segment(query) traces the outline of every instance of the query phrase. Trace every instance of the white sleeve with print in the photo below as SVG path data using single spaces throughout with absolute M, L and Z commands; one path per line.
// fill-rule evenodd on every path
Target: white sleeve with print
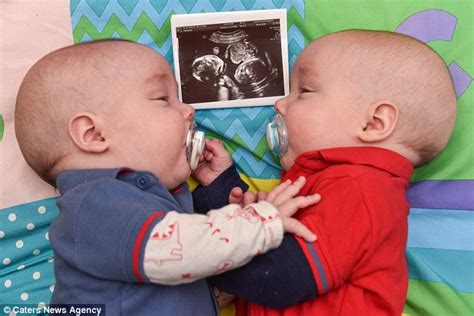
M 278 216 L 278 211 L 272 204 L 265 201 L 261 201 L 242 208 L 236 204 L 231 204 L 217 210 L 211 210 L 206 215 L 196 214 L 184 214 L 173 211 L 168 213 L 152 230 L 145 247 L 144 260 L 144 271 L 149 280 L 154 283 L 171 285 L 191 282 L 241 266 L 250 261 L 254 256 L 279 246 L 283 237 L 283 225 Z

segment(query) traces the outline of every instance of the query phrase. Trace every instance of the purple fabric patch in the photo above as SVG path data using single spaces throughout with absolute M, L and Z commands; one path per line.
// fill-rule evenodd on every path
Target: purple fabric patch
M 407 198 L 412 208 L 442 209 L 463 210 L 474 210 L 474 180 L 436 180 L 438 181 L 429 180 L 411 183 L 407 192 Z
M 432 9 L 430 10 L 421 11 L 409 17 L 400 24 L 396 31 L 396 32 L 416 38 L 426 43 L 435 40 L 440 40 L 451 41 L 457 24 L 457 17 L 445 11 Z M 454 61 L 449 66 L 449 70 L 453 79 L 457 98 L 459 98 L 466 90 L 472 82 L 472 78 Z
M 472 81 L 472 78 L 454 61 L 450 63 L 449 68 L 453 81 L 455 87 L 456 95 L 459 98 L 467 89 L 470 85 Z
M 457 17 L 445 11 L 432 9 L 434 10 L 427 10 L 419 12 L 409 17 L 398 26 L 396 32 L 414 37 L 426 43 L 435 40 L 440 40 L 451 41 L 457 22 Z

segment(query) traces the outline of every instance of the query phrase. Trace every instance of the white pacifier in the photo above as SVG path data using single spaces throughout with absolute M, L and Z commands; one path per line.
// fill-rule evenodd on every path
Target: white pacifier
M 193 122 L 188 130 L 186 143 L 187 159 L 190 166 L 191 170 L 195 170 L 199 162 L 199 157 L 203 154 L 205 145 L 205 136 L 204 132 L 196 130 L 196 124 Z
M 288 149 L 288 138 L 286 126 L 284 122 L 283 118 L 281 114 L 276 114 L 272 122 L 268 123 L 266 137 L 267 135 L 267 141 L 270 149 L 273 153 L 279 157 L 285 155 Z

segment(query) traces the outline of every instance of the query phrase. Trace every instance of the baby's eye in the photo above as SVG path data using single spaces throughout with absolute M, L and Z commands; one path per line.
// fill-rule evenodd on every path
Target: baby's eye
M 167 96 L 159 96 L 161 97 L 152 98 L 152 100 L 157 101 L 162 101 L 167 102 L 169 101 L 169 97 Z
M 314 91 L 308 89 L 304 87 L 300 89 L 300 93 L 309 93 Z

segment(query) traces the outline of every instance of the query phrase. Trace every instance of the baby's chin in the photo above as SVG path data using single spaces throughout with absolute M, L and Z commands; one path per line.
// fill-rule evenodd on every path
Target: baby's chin
M 280 159 L 280 163 L 282 168 L 284 171 L 288 171 L 293 163 L 293 161 L 290 161 L 290 159 L 287 154 Z

